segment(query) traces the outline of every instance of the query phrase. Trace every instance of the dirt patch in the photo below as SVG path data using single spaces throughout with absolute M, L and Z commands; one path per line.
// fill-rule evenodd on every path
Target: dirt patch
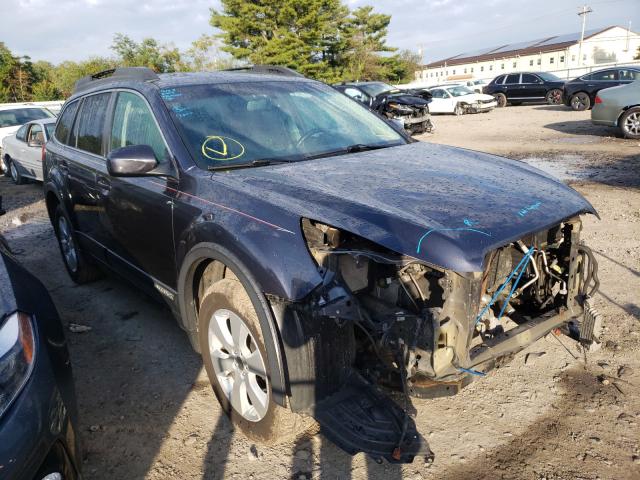
M 112 276 L 79 288 L 66 275 L 45 210 L 40 185 L 13 186 L 7 178 L 0 178 L 0 190 L 9 214 L 0 218 L 0 228 L 20 261 L 43 281 L 51 293 L 65 323 L 92 327 L 84 333 L 68 333 L 80 410 L 80 433 L 84 452 L 84 472 L 87 479 L 216 479 L 220 478 L 425 479 L 503 478 L 550 479 L 640 479 L 640 240 L 639 143 L 614 137 L 608 130 L 588 127 L 588 114 L 552 107 L 510 107 L 487 114 L 435 118 L 437 131 L 423 139 L 514 156 L 564 176 L 595 205 L 602 218 L 586 217 L 583 238 L 595 250 L 600 266 L 601 290 L 594 302 L 605 318 L 604 349 L 585 358 L 567 338 L 546 337 L 527 349 L 510 364 L 464 389 L 457 397 L 415 401 L 418 429 L 425 434 L 437 456 L 434 464 L 380 465 L 363 455 L 349 457 L 320 435 L 302 442 L 272 447 L 252 444 L 225 419 L 213 395 L 199 358 L 169 312 L 128 284 Z M 584 143 L 562 140 L 582 135 L 594 139 Z

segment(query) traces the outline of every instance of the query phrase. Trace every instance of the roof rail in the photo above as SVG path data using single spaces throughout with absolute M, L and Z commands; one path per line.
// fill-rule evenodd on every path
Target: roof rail
M 125 80 L 137 80 L 141 81 L 158 80 L 159 76 L 152 70 L 146 67 L 121 67 L 117 68 L 106 70 L 90 75 L 81 78 L 75 83 L 74 94 L 94 86 L 120 79 Z
M 232 68 L 222 70 L 224 71 L 233 72 L 242 72 L 264 74 L 273 74 L 285 76 L 301 77 L 304 78 L 304 76 L 298 72 L 290 68 L 282 66 L 272 65 L 249 65 L 245 66 Z

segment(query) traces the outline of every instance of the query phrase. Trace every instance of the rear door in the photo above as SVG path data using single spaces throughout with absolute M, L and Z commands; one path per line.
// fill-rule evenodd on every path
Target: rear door
M 122 177 L 111 177 L 104 164 L 97 175 L 101 240 L 108 249 L 108 261 L 115 269 L 124 269 L 123 273 L 139 279 L 143 286 L 160 290 L 167 287 L 175 290 L 177 278 L 173 237 L 173 201 L 176 190 L 168 187 L 175 184 L 172 176 Z M 147 99 L 137 92 L 121 90 L 117 92 L 108 127 L 107 147 L 109 151 L 132 145 L 147 145 L 152 148 L 160 165 L 176 173 L 171 154 Z
M 504 87 L 504 93 L 508 99 L 517 99 L 523 97 L 523 91 L 520 84 L 520 74 L 510 74 L 506 76 Z

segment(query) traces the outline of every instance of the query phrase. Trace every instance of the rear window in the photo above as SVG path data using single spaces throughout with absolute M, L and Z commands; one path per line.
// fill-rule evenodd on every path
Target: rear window
M 107 108 L 111 93 L 103 93 L 86 97 L 83 102 L 81 109 L 78 115 L 76 135 L 76 144 L 77 148 L 97 155 L 103 155 L 103 149 L 104 127 Z
M 519 83 L 520 74 L 511 74 L 507 76 L 505 84 L 515 84 Z
M 592 81 L 610 81 L 617 80 L 617 71 L 613 70 L 602 71 L 593 73 L 582 78 L 585 80 Z
M 0 128 L 18 126 L 36 120 L 55 117 L 52 113 L 45 109 L 39 108 L 15 108 L 17 109 L 0 110 Z
M 64 111 L 62 115 L 59 119 L 56 126 L 55 133 L 55 137 L 59 142 L 64 144 L 68 144 L 69 133 L 72 127 L 75 116 L 79 103 L 80 102 L 76 101 L 67 106 Z

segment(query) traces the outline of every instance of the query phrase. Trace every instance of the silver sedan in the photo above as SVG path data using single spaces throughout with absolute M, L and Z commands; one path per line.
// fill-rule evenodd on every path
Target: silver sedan
M 42 154 L 43 146 L 51 137 L 55 128 L 56 118 L 47 118 L 29 122 L 22 126 L 15 134 L 5 137 L 2 142 L 2 149 L 3 161 L 7 168 L 7 172 L 16 184 L 21 184 L 27 179 L 43 181 Z
M 615 87 L 604 89 L 599 91 L 596 97 L 594 106 L 591 112 L 591 119 L 594 124 L 618 127 L 626 138 L 636 139 L 640 139 L 640 80 L 632 83 Z

